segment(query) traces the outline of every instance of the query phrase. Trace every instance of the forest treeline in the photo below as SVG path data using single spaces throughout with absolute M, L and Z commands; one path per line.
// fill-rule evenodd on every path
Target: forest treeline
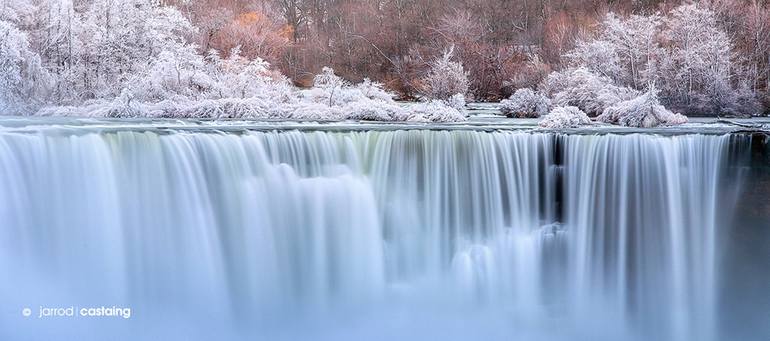
M 592 115 L 654 89 L 656 99 L 673 110 L 688 114 L 718 114 L 755 115 L 770 110 L 770 5 L 767 0 L 715 0 L 702 2 L 605 0 L 450 0 L 125 0 L 0 0 L 0 31 L 4 37 L 0 60 L 8 71 L 0 84 L 21 99 L 40 99 L 34 104 L 79 105 L 91 99 L 116 98 L 126 89 L 140 89 L 146 99 L 163 100 L 170 87 L 168 78 L 176 78 L 175 95 L 198 99 L 204 91 L 208 97 L 238 97 L 222 79 L 235 79 L 247 71 L 247 65 L 263 63 L 298 86 L 309 87 L 326 66 L 347 81 L 358 84 L 368 77 L 404 99 L 424 98 L 434 63 L 445 56 L 462 66 L 468 82 L 460 87 L 471 101 L 494 101 L 508 98 L 518 89 L 529 88 L 554 99 L 556 104 L 575 106 Z M 201 74 L 212 79 L 201 81 Z
M 569 66 L 570 60 L 565 57 L 576 45 L 595 36 L 610 12 L 620 16 L 666 16 L 685 2 L 680 1 L 632 0 L 516 0 L 388 0 L 382 1 L 360 0 L 213 0 L 191 1 L 180 0 L 174 3 L 200 28 L 199 37 L 201 46 L 225 51 L 240 44 L 245 55 L 265 58 L 298 84 L 306 85 L 323 66 L 333 67 L 342 77 L 356 82 L 366 77 L 379 81 L 406 98 L 417 95 L 428 64 L 448 46 L 455 45 L 456 57 L 464 66 L 469 75 L 471 96 L 476 100 L 497 100 L 506 98 L 518 88 L 536 88 L 549 73 Z M 767 109 L 770 78 L 770 4 L 765 0 L 715 0 L 696 3 L 714 12 L 715 27 L 706 27 L 706 31 L 686 33 L 703 36 L 693 44 L 708 44 L 714 29 L 723 32 L 728 40 L 721 53 L 730 60 L 729 80 L 733 86 L 750 88 Z M 688 29 L 703 30 L 704 26 L 693 25 Z M 666 32 L 651 32 L 658 36 Z

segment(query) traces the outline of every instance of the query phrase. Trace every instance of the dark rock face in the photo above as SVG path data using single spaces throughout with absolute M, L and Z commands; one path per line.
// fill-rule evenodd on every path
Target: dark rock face
M 727 222 L 732 228 L 726 230 L 722 240 L 728 245 L 722 258 L 723 269 L 728 272 L 722 285 L 722 301 L 720 307 L 725 317 L 723 330 L 728 331 L 731 337 L 738 337 L 745 340 L 770 340 L 770 281 L 770 274 L 767 270 L 770 266 L 770 136 L 758 133 L 751 136 L 750 150 L 733 152 L 733 172 L 744 172 L 744 183 L 740 186 L 733 186 L 738 199 L 737 211 L 731 222 Z

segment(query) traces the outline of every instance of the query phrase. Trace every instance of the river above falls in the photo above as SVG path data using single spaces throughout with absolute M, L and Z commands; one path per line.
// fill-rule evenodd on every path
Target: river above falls
M 487 114 L 472 115 L 468 121 L 459 123 L 421 123 L 354 121 L 332 122 L 308 122 L 279 120 L 271 121 L 197 119 L 148 119 L 144 118 L 122 119 L 55 117 L 38 117 L 0 116 L 0 128 L 5 131 L 28 132 L 53 129 L 58 130 L 86 131 L 151 130 L 162 132 L 166 130 L 181 131 L 204 131 L 208 130 L 228 132 L 282 130 L 331 131 L 412 130 L 473 130 L 486 131 L 509 130 L 559 132 L 577 134 L 616 133 L 620 134 L 641 133 L 664 134 L 689 134 L 693 133 L 716 134 L 737 132 L 770 131 L 770 118 L 719 119 L 715 118 L 691 118 L 689 123 L 678 126 L 653 128 L 647 129 L 623 127 L 597 123 L 592 126 L 554 131 L 541 128 L 537 125 L 539 119 L 516 119 Z

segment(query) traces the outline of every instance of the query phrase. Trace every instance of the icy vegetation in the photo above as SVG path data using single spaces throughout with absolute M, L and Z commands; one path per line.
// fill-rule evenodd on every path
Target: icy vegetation
M 334 74 L 332 69 L 324 68 L 322 73 L 316 76 L 314 86 L 309 89 L 297 89 L 283 79 L 273 79 L 265 75 L 267 68 L 261 68 L 262 72 L 239 74 L 222 73 L 220 79 L 231 80 L 233 85 L 211 83 L 217 91 L 209 94 L 198 94 L 197 99 L 179 95 L 169 96 L 175 100 L 148 101 L 156 92 L 143 88 L 135 93 L 126 88 L 116 99 L 89 101 L 79 106 L 45 107 L 37 113 L 46 116 L 75 116 L 120 118 L 143 117 L 176 118 L 219 118 L 331 121 L 350 120 L 431 122 L 457 122 L 466 120 L 462 107 L 457 108 L 444 101 L 434 100 L 429 102 L 400 105 L 394 101 L 391 94 L 384 90 L 380 84 L 366 80 L 359 84 L 349 84 Z M 253 68 L 255 63 L 248 62 L 244 67 Z M 168 91 L 161 86 L 152 90 Z M 463 99 L 454 97 L 456 103 Z M 257 65 L 266 66 L 261 60 Z M 261 77 L 245 77 L 257 74 Z M 237 68 L 226 68 L 226 70 L 237 70 Z M 140 101 L 135 94 L 141 94 Z
M 625 87 L 616 86 L 609 78 L 599 75 L 583 67 L 569 69 L 559 72 L 554 72 L 547 77 L 542 86 L 545 93 L 551 96 L 553 104 L 559 106 L 574 106 L 589 114 L 597 115 L 602 113 L 605 109 L 622 101 L 634 98 L 639 95 L 638 91 Z
M 570 103 L 579 107 L 590 114 L 598 114 L 622 101 L 633 99 L 651 83 L 657 84 L 665 105 L 685 112 L 725 114 L 741 116 L 755 115 L 761 112 L 761 107 L 753 91 L 749 91 L 745 79 L 749 78 L 737 65 L 738 56 L 733 55 L 733 45 L 730 38 L 719 25 L 716 13 L 704 4 L 695 3 L 681 5 L 664 16 L 654 14 L 649 16 L 635 15 L 622 17 L 610 12 L 599 25 L 597 32 L 593 37 L 579 41 L 574 49 L 565 55 L 571 69 L 548 77 L 546 84 L 554 82 L 563 84 L 554 95 L 556 104 L 562 105 Z
M 325 68 L 314 78 L 313 87 L 306 89 L 298 88 L 261 58 L 244 58 L 238 46 L 222 57 L 218 51 L 199 52 L 200 47 L 190 42 L 186 35 L 197 30 L 177 9 L 149 0 L 131 0 L 115 3 L 104 0 L 84 1 L 85 10 L 74 12 L 72 3 L 43 1 L 39 8 L 24 0 L 14 0 L 0 5 L 0 63 L 4 71 L 0 76 L 0 109 L 4 113 L 126 118 L 134 117 L 283 119 L 328 121 L 349 120 L 452 122 L 465 120 L 463 95 L 468 91 L 461 64 L 450 61 L 452 49 L 436 62 L 429 78 L 430 94 L 424 103 L 399 105 L 382 85 L 367 79 L 357 84 L 352 84 L 337 76 L 331 68 Z M 47 68 L 41 61 L 41 57 L 30 48 L 27 35 L 19 26 L 35 26 L 42 19 L 32 14 L 42 12 L 67 18 L 62 21 L 47 22 L 53 35 L 44 39 L 55 51 L 46 51 Z
M 17 18 L 26 9 L 13 7 L 14 1 L 4 9 L 0 8 L 0 112 L 23 112 L 31 110 L 38 102 L 40 97 L 50 87 L 51 81 L 49 75 L 42 67 L 40 57 L 31 50 L 27 34 L 18 29 L 14 23 L 7 20 Z
M 431 63 L 429 73 L 423 80 L 423 92 L 425 97 L 434 100 L 448 101 L 458 95 L 463 96 L 463 103 L 465 94 L 467 94 L 469 89 L 469 84 L 468 75 L 461 63 L 452 61 L 454 53 L 454 47 L 451 47 L 445 51 L 441 57 Z
M 555 129 L 576 128 L 583 125 L 587 125 L 591 124 L 590 118 L 582 111 L 578 108 L 573 106 L 560 106 L 555 108 L 549 113 L 539 122 L 539 126 L 548 129 Z
M 686 123 L 688 120 L 686 116 L 674 113 L 662 106 L 659 101 L 657 91 L 652 85 L 647 92 L 631 100 L 620 102 L 604 110 L 603 114 L 597 117 L 599 121 L 631 127 L 648 128 L 663 125 L 676 125 Z
M 227 50 L 199 46 L 194 38 L 212 27 L 198 27 L 176 7 L 153 0 L 81 0 L 8 0 L 0 2 L 0 110 L 3 114 L 119 117 L 239 118 L 331 121 L 346 120 L 448 122 L 465 121 L 465 100 L 478 89 L 488 87 L 470 75 L 462 63 L 476 52 L 460 41 L 479 33 L 465 15 L 442 20 L 442 27 L 461 35 L 445 42 L 446 50 L 435 45 L 424 59 L 420 50 L 410 50 L 409 55 L 389 57 L 386 52 L 379 51 L 396 70 L 392 76 L 408 83 L 419 103 L 401 104 L 394 101 L 395 96 L 380 83 L 367 79 L 355 84 L 335 74 L 333 68 L 322 68 L 315 77 L 297 80 L 302 89 L 256 53 L 252 44 L 243 48 L 238 44 Z M 518 69 L 508 69 L 511 88 L 521 87 L 501 103 L 501 112 L 510 117 L 536 118 L 546 115 L 553 106 L 573 106 L 590 116 L 600 116 L 603 122 L 633 126 L 673 125 L 685 121 L 670 111 L 741 116 L 760 114 L 763 107 L 756 97 L 757 83 L 751 83 L 733 50 L 732 38 L 720 27 L 717 13 L 705 4 L 684 4 L 665 13 L 648 15 L 620 15 L 610 12 L 588 33 L 562 51 L 560 68 L 544 77 L 550 68 L 541 65 L 536 48 L 520 46 L 531 58 Z M 468 64 L 474 72 L 497 73 L 504 69 L 487 70 Z M 647 91 L 649 83 L 658 86 L 654 94 Z M 260 20 L 252 15 L 237 20 Z M 383 77 L 394 90 L 392 79 Z
M 634 127 L 652 127 L 687 123 L 687 116 L 674 113 L 666 107 L 693 113 L 712 113 L 737 116 L 755 115 L 761 112 L 761 106 L 755 94 L 735 71 L 731 42 L 726 33 L 720 29 L 714 12 L 701 4 L 685 4 L 674 9 L 667 15 L 633 15 L 622 17 L 612 13 L 607 14 L 594 35 L 577 42 L 575 48 L 564 55 L 566 67 L 547 76 L 540 85 L 540 91 L 549 97 L 553 105 L 563 107 L 573 106 L 605 123 Z M 503 101 L 502 110 L 506 115 L 533 117 L 532 90 L 523 89 L 516 92 L 510 100 Z M 554 110 L 542 124 L 549 127 L 572 126 L 565 110 Z
M 507 117 L 526 118 L 537 118 L 548 113 L 551 103 L 548 98 L 528 88 L 523 88 L 518 90 L 508 99 L 501 101 L 501 110 Z

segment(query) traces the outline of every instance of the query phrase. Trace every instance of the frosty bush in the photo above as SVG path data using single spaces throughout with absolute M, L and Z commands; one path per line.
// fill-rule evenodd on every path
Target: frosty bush
M 501 101 L 501 110 L 507 117 L 528 118 L 536 118 L 544 115 L 548 113 L 551 104 L 548 98 L 528 88 L 522 88 L 524 89 L 519 89 L 508 99 Z
M 577 107 L 572 106 L 560 107 L 555 108 L 538 123 L 540 127 L 551 129 L 557 129 L 574 128 L 592 123 L 587 115 Z
M 466 104 L 466 100 L 464 95 L 459 93 L 457 93 L 449 98 L 447 101 L 445 101 L 448 106 L 457 110 L 461 112 L 465 110 Z
M 553 73 L 547 77 L 542 86 L 543 90 L 552 98 L 553 105 L 562 106 L 576 106 L 586 113 L 596 115 L 600 114 L 607 108 L 619 102 L 631 99 L 639 95 L 638 91 L 625 87 L 615 86 L 609 78 L 597 75 L 586 68 L 581 67 Z
M 399 106 L 394 104 L 381 101 L 371 100 L 362 100 L 347 104 L 342 110 L 345 114 L 345 118 L 351 120 L 380 121 L 398 121 L 403 120 L 407 114 L 405 110 Z
M 303 99 L 307 101 L 320 102 L 324 102 L 330 106 L 344 106 L 350 103 L 361 101 L 370 100 L 395 104 L 393 99 L 394 95 L 386 91 L 380 83 L 374 82 L 368 79 L 364 79 L 362 83 L 356 84 L 351 84 L 335 74 L 333 69 L 328 67 L 324 67 L 321 73 L 314 77 L 314 86 L 310 89 L 302 91 Z
M 467 120 L 464 113 L 447 105 L 444 101 L 435 100 L 428 102 L 412 104 L 406 108 L 407 114 L 404 120 L 418 122 L 459 122 Z
M 340 103 L 335 103 L 335 95 L 337 95 L 339 90 L 348 85 L 348 83 L 343 79 L 335 74 L 333 69 L 329 67 L 324 67 L 321 73 L 315 76 L 314 75 L 313 90 L 312 95 L 316 97 L 326 97 L 329 107 Z
M 365 96 L 370 99 L 384 101 L 392 101 L 395 96 L 394 94 L 384 89 L 384 87 L 382 83 L 372 81 L 368 78 L 364 78 L 363 82 L 354 86 Z
M 163 113 L 162 117 L 185 118 L 279 118 L 282 116 L 280 111 L 276 107 L 274 101 L 267 100 L 257 97 L 245 98 L 247 99 L 237 98 L 212 99 L 185 103 L 181 103 L 177 109 Z
M 748 117 L 758 115 L 760 115 L 763 111 L 761 102 L 754 91 L 746 84 L 741 84 L 734 92 L 727 105 L 722 108 L 720 114 L 735 117 Z
M 443 55 L 432 63 L 428 74 L 423 80 L 423 93 L 428 99 L 448 100 L 454 95 L 458 94 L 465 95 L 469 89 L 469 83 L 468 76 L 461 63 L 452 61 L 454 50 L 454 46 L 445 51 Z
M 220 58 L 216 52 L 210 51 L 206 59 L 206 73 L 215 81 L 214 88 L 207 97 L 212 98 L 232 98 L 267 97 L 285 101 L 293 91 L 288 81 L 278 72 L 272 69 L 269 63 L 260 58 L 249 59 L 241 55 L 240 49 L 236 48 L 230 51 L 228 58 Z
M 659 103 L 657 91 L 652 85 L 647 92 L 631 100 L 620 102 L 606 109 L 603 114 L 598 117 L 600 121 L 613 124 L 618 124 L 624 126 L 646 128 L 656 127 L 662 125 L 675 125 L 682 124 L 687 122 L 687 117 L 680 114 L 674 114 Z

